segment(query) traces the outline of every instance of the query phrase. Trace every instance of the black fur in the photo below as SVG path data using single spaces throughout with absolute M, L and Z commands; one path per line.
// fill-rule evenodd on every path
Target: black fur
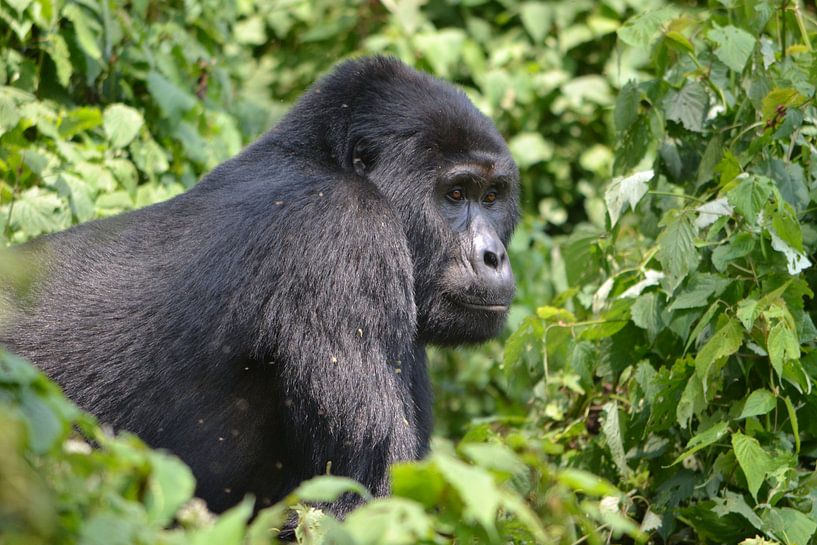
M 2 295 L 15 308 L 0 329 L 0 341 L 35 363 L 61 384 L 71 398 L 116 428 L 134 431 L 151 445 L 172 450 L 191 466 L 198 480 L 198 492 L 214 510 L 223 510 L 251 491 L 265 504 L 278 500 L 304 479 L 326 471 L 358 479 L 379 496 L 388 492 L 387 464 L 421 457 L 426 452 L 431 425 L 430 396 L 424 345 L 478 342 L 497 334 L 514 287 L 504 250 L 517 219 L 518 173 L 505 144 L 490 121 L 476 110 L 461 91 L 389 58 L 348 61 L 312 87 L 280 124 L 234 158 L 217 167 L 190 191 L 164 203 L 41 238 L 14 250 L 34 267 L 34 286 L 24 295 Z M 331 508 L 341 516 L 355 504 L 346 496 Z M 495 203 L 483 192 L 496 187 Z

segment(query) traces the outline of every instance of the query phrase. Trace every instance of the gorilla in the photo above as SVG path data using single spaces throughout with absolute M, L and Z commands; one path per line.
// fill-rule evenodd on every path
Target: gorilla
M 163 203 L 45 236 L 11 250 L 31 269 L 32 281 L 26 291 L 0 285 L 8 309 L 0 329 L 0 344 L 29 359 L 60 384 L 70 398 L 111 426 L 135 432 L 151 446 L 170 450 L 192 467 L 198 493 L 214 511 L 223 511 L 251 492 L 262 506 L 280 500 L 303 480 L 328 472 L 357 479 L 378 496 L 389 493 L 388 464 L 421 458 L 427 452 L 433 417 L 424 346 L 478 343 L 499 333 L 515 289 L 506 247 L 518 218 L 518 169 L 496 127 L 456 88 L 391 58 L 375 57 L 344 62 L 316 83 L 277 125 L 235 157 L 218 166 L 189 191 Z M 348 494 L 327 507 L 341 518 L 361 500 Z

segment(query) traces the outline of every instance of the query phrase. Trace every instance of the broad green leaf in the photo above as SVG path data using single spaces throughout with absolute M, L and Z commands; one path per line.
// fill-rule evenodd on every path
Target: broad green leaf
M 471 461 L 480 466 L 488 469 L 505 472 L 514 475 L 521 474 L 527 471 L 527 467 L 511 449 L 503 444 L 499 443 L 465 443 L 460 448 L 462 451 Z
M 98 61 L 102 59 L 102 53 L 99 46 L 100 37 L 99 33 L 101 28 L 97 22 L 91 18 L 87 12 L 81 8 L 79 4 L 67 4 L 62 11 L 63 16 L 71 22 L 74 28 L 79 43 L 84 52 L 93 59 Z
M 158 72 L 153 71 L 148 74 L 147 81 L 148 90 L 153 98 L 167 117 L 175 121 L 179 120 L 185 113 L 193 108 L 197 102 L 194 96 L 187 91 L 181 89 Z
M 676 465 L 693 454 L 704 448 L 713 444 L 720 440 L 728 432 L 728 422 L 722 421 L 695 435 L 690 439 L 686 446 L 686 450 L 673 461 L 672 465 Z
M 747 331 L 751 331 L 755 320 L 759 314 L 760 310 L 758 307 L 758 301 L 750 298 L 739 301 L 736 313 L 737 318 L 739 319 Z
M 758 214 L 766 204 L 772 192 L 772 182 L 767 177 L 746 174 L 739 184 L 727 194 L 728 201 L 739 212 L 746 218 L 750 225 L 755 225 Z
M 86 107 L 80 107 L 69 112 L 62 118 L 59 127 L 59 134 L 65 138 L 69 139 L 80 133 L 97 127 L 103 123 L 103 118 L 102 114 L 98 108 Z
M 738 232 L 727 244 L 716 247 L 712 253 L 712 263 L 719 272 L 726 272 L 729 262 L 745 257 L 751 253 L 755 246 L 755 237 L 749 233 L 743 232 Z
M 775 207 L 771 206 L 765 209 L 771 219 L 771 225 L 775 234 L 784 242 L 795 250 L 800 253 L 804 253 L 803 242 L 803 237 L 798 219 L 791 207 L 788 203 L 782 203 L 782 206 Z
M 809 543 L 817 530 L 817 522 L 813 517 L 789 507 L 773 507 L 764 513 L 763 519 L 767 530 L 786 545 L 805 545 Z
M 631 80 L 626 83 L 619 93 L 615 103 L 614 114 L 615 127 L 618 132 L 622 132 L 629 129 L 638 118 L 639 106 L 641 95 L 637 82 Z
M 632 46 L 644 49 L 648 48 L 659 31 L 662 27 L 677 15 L 677 10 L 672 7 L 667 6 L 648 11 L 632 17 L 626 21 L 622 27 L 618 29 L 617 34 L 622 41 Z
M 779 116 L 781 119 L 787 107 L 801 107 L 808 99 L 803 96 L 794 88 L 774 88 L 762 99 L 762 114 L 765 121 L 775 120 Z
M 611 225 L 615 226 L 623 209 L 628 204 L 633 211 L 638 203 L 648 190 L 647 182 L 651 180 L 654 176 L 654 171 L 650 169 L 646 171 L 638 172 L 624 178 L 615 178 L 605 192 L 605 199 L 610 217 Z
M 412 545 L 433 539 L 433 519 L 427 514 L 422 506 L 414 501 L 402 498 L 378 498 L 351 513 L 344 523 L 344 527 L 355 540 L 355 543 L 366 544 L 372 544 L 385 543 L 397 545 Z
M 705 273 L 702 273 L 691 276 L 686 286 L 676 292 L 667 308 L 668 311 L 672 311 L 707 306 L 711 297 L 717 297 L 732 283 L 732 279 L 722 277 L 717 275 Z
M 552 22 L 554 9 L 552 5 L 542 2 L 532 1 L 522 3 L 519 7 L 522 24 L 533 39 L 535 43 L 542 43 L 549 32 Z
M 158 452 L 150 452 L 149 457 L 151 468 L 151 472 L 148 478 L 144 501 L 147 515 L 151 521 L 164 526 L 170 522 L 181 505 L 192 497 L 195 486 L 195 481 L 191 470 L 179 459 L 169 455 Z
M 26 389 L 22 391 L 19 403 L 19 407 L 23 414 L 28 428 L 30 449 L 37 454 L 44 454 L 53 448 L 58 440 L 62 439 L 66 432 L 65 424 L 60 421 L 59 414 L 55 412 L 49 403 L 30 389 Z
M 788 324 L 785 321 L 781 320 L 772 326 L 769 332 L 767 340 L 767 349 L 770 361 L 778 376 L 782 378 L 784 361 L 792 359 L 799 359 L 800 355 L 800 348 L 796 333 L 789 328 Z
M 245 498 L 242 502 L 221 515 L 212 526 L 195 530 L 191 533 L 190 545 L 242 545 L 246 529 L 246 525 L 253 512 L 253 498 Z
M 676 412 L 676 420 L 682 429 L 686 429 L 690 424 L 693 416 L 700 415 L 707 406 L 703 382 L 697 375 L 693 374 L 690 377 L 680 399 L 678 401 Z
M 495 533 L 495 522 L 498 511 L 501 504 L 499 491 L 490 474 L 482 469 L 470 466 L 454 458 L 438 454 L 433 457 L 435 463 L 448 482 L 458 493 L 465 506 L 464 514 L 468 517 L 482 525 L 489 533 Z
M 700 259 L 700 255 L 694 243 L 695 233 L 692 223 L 687 215 L 673 209 L 668 212 L 663 221 L 665 228 L 659 235 L 657 240 L 659 247 L 657 254 L 657 258 L 662 265 L 664 272 L 667 276 L 671 289 L 676 288 L 690 272 L 696 269 Z
M 22 116 L 19 108 L 16 102 L 10 97 L 4 94 L 0 93 L 0 136 L 4 133 L 16 126 Z
M 654 339 L 658 334 L 664 325 L 661 315 L 661 309 L 658 298 L 656 293 L 650 292 L 637 297 L 630 310 L 632 320 L 635 325 L 647 331 L 650 339 Z
M 788 395 L 783 398 L 789 418 L 790 424 L 795 441 L 795 454 L 799 456 L 801 445 L 799 426 L 799 422 L 796 411 Z
M 302 500 L 310 502 L 329 502 L 334 501 L 343 494 L 349 492 L 355 493 L 365 499 L 371 498 L 371 495 L 365 487 L 351 478 L 329 475 L 321 475 L 308 480 L 299 485 L 293 493 Z
M 706 390 L 707 382 L 712 366 L 716 361 L 731 355 L 738 351 L 743 341 L 743 331 L 740 324 L 736 319 L 730 318 L 725 325 L 718 330 L 706 343 L 699 351 L 695 358 L 695 363 L 696 373 L 703 382 L 705 392 Z
M 738 418 L 744 418 L 766 414 L 773 410 L 777 404 L 777 399 L 771 392 L 765 389 L 759 389 L 752 392 L 747 399 L 740 415 Z
M 70 225 L 70 217 L 65 202 L 52 192 L 40 190 L 37 186 L 26 191 L 16 200 L 12 211 L 11 222 L 14 228 L 19 230 L 31 237 L 65 228 Z
M 103 124 L 106 135 L 112 146 L 116 148 L 121 148 L 129 144 L 138 133 L 144 122 L 142 116 L 138 111 L 123 104 L 114 104 L 107 107 L 104 112 L 103 120 Z
M 757 502 L 757 494 L 767 474 L 773 467 L 772 459 L 755 438 L 747 436 L 740 432 L 737 432 L 732 435 L 732 444 L 736 458 L 746 478 L 749 491 Z
M 624 479 L 632 472 L 627 463 L 623 443 L 618 404 L 614 401 L 606 404 L 603 409 L 604 417 L 602 424 L 602 431 L 614 462 L 618 468 L 620 474 Z
M 703 85 L 696 81 L 688 81 L 680 91 L 671 90 L 666 96 L 663 104 L 667 119 L 680 123 L 688 130 L 696 132 L 702 132 L 704 119 L 709 106 L 709 96 Z
M 763 522 L 761 519 L 747 503 L 743 495 L 732 492 L 728 490 L 723 490 L 724 498 L 715 500 L 718 504 L 713 510 L 717 515 L 724 516 L 731 513 L 739 514 L 751 523 L 757 530 L 763 530 Z M 772 542 L 768 545 L 774 545 Z
M 524 132 L 518 134 L 510 140 L 508 145 L 515 159 L 521 168 L 526 168 L 539 162 L 547 161 L 551 159 L 553 155 L 553 145 L 542 137 L 540 133 Z
M 58 81 L 63 87 L 67 87 L 73 73 L 73 69 L 67 44 L 61 34 L 53 33 L 48 36 L 48 41 L 45 48 L 49 56 L 54 63 L 56 67 Z
M 682 34 L 676 31 L 670 31 L 665 34 L 665 37 L 667 43 L 682 51 L 687 52 L 693 55 L 695 54 L 695 49 L 692 43 Z
M 715 28 L 708 33 L 708 38 L 718 44 L 714 54 L 725 64 L 731 69 L 737 72 L 742 72 L 755 47 L 756 39 L 750 34 L 742 29 L 730 25 L 720 28 Z
M 558 471 L 557 480 L 562 484 L 577 492 L 597 497 L 612 496 L 618 496 L 622 493 L 606 480 L 589 472 L 577 469 L 569 468 Z

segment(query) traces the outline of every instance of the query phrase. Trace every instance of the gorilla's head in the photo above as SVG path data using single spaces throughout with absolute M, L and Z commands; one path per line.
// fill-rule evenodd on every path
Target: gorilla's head
M 337 115 L 323 120 L 325 154 L 344 168 L 373 182 L 392 204 L 406 234 L 412 255 L 419 341 L 445 345 L 479 342 L 495 336 L 503 325 L 514 291 L 514 280 L 506 249 L 518 217 L 519 171 L 495 125 L 474 107 L 464 93 L 451 85 L 410 68 L 395 59 L 379 57 L 343 63 L 313 88 L 323 104 L 337 102 Z

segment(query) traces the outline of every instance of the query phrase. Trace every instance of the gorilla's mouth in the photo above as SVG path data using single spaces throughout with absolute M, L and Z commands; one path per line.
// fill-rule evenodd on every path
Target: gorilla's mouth
M 510 305 L 503 303 L 488 302 L 458 297 L 449 297 L 450 300 L 456 304 L 469 309 L 486 312 L 506 313 Z

